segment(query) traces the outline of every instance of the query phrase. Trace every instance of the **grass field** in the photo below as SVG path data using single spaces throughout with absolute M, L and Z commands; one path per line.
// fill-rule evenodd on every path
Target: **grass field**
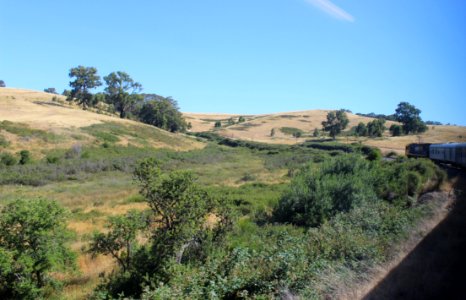
M 246 118 L 246 122 L 229 126 L 225 126 L 220 129 L 214 128 L 215 121 L 220 120 L 225 121 L 232 117 L 237 122 L 239 115 L 184 113 L 187 120 L 193 124 L 192 132 L 212 131 L 229 138 L 261 142 L 281 144 L 293 144 L 309 140 L 321 140 L 312 136 L 314 129 L 322 129 L 321 123 L 326 119 L 328 111 L 324 110 L 309 110 L 311 111 L 290 112 L 273 114 L 244 116 Z M 391 137 L 387 129 L 383 137 L 379 138 L 351 137 L 338 137 L 337 140 L 342 143 L 347 143 L 360 142 L 367 145 L 380 148 L 385 153 L 394 151 L 400 154 L 404 152 L 405 146 L 410 143 L 416 142 L 437 143 L 460 142 L 466 142 L 466 127 L 458 126 L 429 126 L 429 130 L 425 133 L 417 135 L 412 135 L 396 137 Z M 355 126 L 360 122 L 367 123 L 374 119 L 348 113 L 348 117 L 350 121 L 347 130 Z M 282 128 L 294 128 L 302 131 L 303 135 L 297 139 L 287 132 L 283 132 Z M 385 125 L 388 129 L 394 122 L 388 121 Z M 272 129 L 274 128 L 275 134 L 271 136 Z
M 75 233 L 71 247 L 78 255 L 78 272 L 69 275 L 53 274 L 64 281 L 63 291 L 53 295 L 57 299 L 85 299 L 101 281 L 102 275 L 111 273 L 116 267 L 115 261 L 105 256 L 92 257 L 87 250 L 92 233 L 96 230 L 105 230 L 104 223 L 109 216 L 121 215 L 132 209 L 142 211 L 149 207 L 139 192 L 139 187 L 133 176 L 133 170 L 140 159 L 153 158 L 160 160 L 162 171 L 189 170 L 196 176 L 198 184 L 207 190 L 210 194 L 231 204 L 239 218 L 232 231 L 226 237 L 228 248 L 246 248 L 259 255 L 257 269 L 264 265 L 261 259 L 271 259 L 266 256 L 277 251 L 278 256 L 295 264 L 300 251 L 322 251 L 322 258 L 308 265 L 311 275 L 298 263 L 292 269 L 305 275 L 307 287 L 300 286 L 312 296 L 335 295 L 333 285 L 348 282 L 346 277 L 360 280 L 360 272 L 367 271 L 368 265 L 383 257 L 374 252 L 385 250 L 385 239 L 380 237 L 380 245 L 374 251 L 371 240 L 355 227 L 351 233 L 343 230 L 361 219 L 358 213 L 377 214 L 382 211 L 390 213 L 401 224 L 392 224 L 390 218 L 380 223 L 396 233 L 391 241 L 398 241 L 419 218 L 429 216 L 425 206 L 406 211 L 389 205 L 378 207 L 376 211 L 358 211 L 340 215 L 339 219 L 331 219 L 320 228 L 309 229 L 285 223 L 277 224 L 270 220 L 282 196 L 289 190 L 289 184 L 305 165 L 310 165 L 310 172 L 318 172 L 320 166 L 336 158 L 352 154 L 362 159 L 371 150 L 360 143 L 379 147 L 384 152 L 402 152 L 406 143 L 419 140 L 417 136 L 391 137 L 386 136 L 376 139 L 343 137 L 334 142 L 325 142 L 309 137 L 326 116 L 327 111 L 310 111 L 265 115 L 245 116 L 245 122 L 227 126 L 229 118 L 237 119 L 240 115 L 185 114 L 194 132 L 211 130 L 220 135 L 202 138 L 179 134 L 173 134 L 129 120 L 122 120 L 114 116 L 83 110 L 65 103 L 63 97 L 39 92 L 0 88 L 0 151 L 17 156 L 19 150 L 30 150 L 33 159 L 29 164 L 0 167 L 0 207 L 19 198 L 44 198 L 56 200 L 70 212 L 68 227 Z M 464 127 L 436 126 L 419 137 L 423 142 L 462 141 L 466 135 Z M 346 259 L 339 248 L 374 258 L 370 262 Z M 351 127 L 372 119 L 349 114 Z M 311 238 L 329 248 L 321 249 L 304 239 Z M 213 129 L 214 123 L 219 120 L 225 126 L 219 130 Z M 296 139 L 291 133 L 302 130 L 304 137 Z M 411 173 L 418 180 L 428 179 Z M 293 238 L 300 244 L 295 250 Z M 356 243 L 352 241 L 353 232 L 357 238 Z M 270 136 L 271 129 L 275 129 L 275 136 Z M 313 272 L 322 272 L 318 279 Z M 338 180 L 328 185 L 338 186 Z M 312 142 L 294 145 L 307 140 Z M 238 144 L 237 139 L 245 140 Z

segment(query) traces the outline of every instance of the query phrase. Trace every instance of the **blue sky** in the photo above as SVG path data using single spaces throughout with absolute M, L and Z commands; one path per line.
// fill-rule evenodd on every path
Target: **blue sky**
M 356 112 L 393 113 L 399 101 L 407 101 L 420 108 L 424 119 L 466 125 L 466 1 L 460 0 L 232 0 L 174 0 L 132 1 L 104 0 L 82 1 L 44 0 L 40 1 L 0 0 L 0 77 L 8 86 L 41 90 L 47 87 L 54 87 L 61 91 L 68 86 L 68 70 L 76 65 L 95 66 L 102 77 L 113 71 L 125 71 L 142 84 L 146 93 L 152 92 L 177 99 L 183 112 L 220 112 L 250 114 L 316 109 L 333 109 L 346 108 Z

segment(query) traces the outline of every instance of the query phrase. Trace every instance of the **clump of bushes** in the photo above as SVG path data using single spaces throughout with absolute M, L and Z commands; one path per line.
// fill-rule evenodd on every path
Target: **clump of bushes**
M 13 166 L 17 164 L 18 162 L 16 158 L 16 157 L 11 154 L 7 152 L 3 152 L 5 153 L 0 154 L 0 165 L 7 166 Z
M 312 227 L 318 226 L 332 217 L 337 213 L 348 211 L 355 207 L 367 202 L 372 202 L 384 200 L 404 206 L 411 206 L 416 200 L 417 196 L 428 183 L 433 187 L 438 187 L 446 176 L 429 160 L 409 160 L 405 162 L 375 162 L 371 163 L 357 155 L 347 155 L 326 161 L 316 168 L 311 165 L 301 170 L 293 180 L 289 189 L 282 197 L 274 213 L 277 221 Z M 372 155 L 368 154 L 368 159 L 372 159 Z M 377 157 L 381 155 L 377 151 Z

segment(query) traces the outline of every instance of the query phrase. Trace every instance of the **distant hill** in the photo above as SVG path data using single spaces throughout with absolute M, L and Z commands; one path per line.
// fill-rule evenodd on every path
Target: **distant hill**
M 322 128 L 321 122 L 325 120 L 329 110 L 308 110 L 310 111 L 287 112 L 271 114 L 257 115 L 243 115 L 245 122 L 240 123 L 236 123 L 241 115 L 219 114 L 185 113 L 186 121 L 191 123 L 193 132 L 214 131 L 219 134 L 226 137 L 262 142 L 284 144 L 292 144 L 306 140 L 322 140 L 322 137 L 314 138 L 312 134 L 315 128 L 320 129 Z M 382 138 L 355 137 L 351 136 L 342 136 L 338 137 L 339 141 L 345 143 L 359 142 L 380 148 L 384 152 L 394 151 L 400 153 L 404 152 L 405 145 L 415 142 L 429 142 L 433 143 L 456 142 L 466 142 L 466 127 L 454 126 L 446 126 L 430 125 L 428 132 L 418 135 L 412 135 L 396 137 L 391 137 L 388 129 Z M 360 122 L 367 123 L 375 119 L 369 117 L 347 113 L 350 122 L 346 130 L 349 130 Z M 302 137 L 297 139 L 290 134 L 294 129 L 300 129 L 303 133 Z M 221 121 L 222 127 L 217 129 L 214 126 L 217 121 Z M 397 122 L 387 121 L 385 125 L 387 128 Z M 228 125 L 228 119 L 232 118 L 236 124 L 232 125 Z M 274 129 L 274 135 L 271 136 L 272 129 Z
M 188 136 L 181 134 L 175 134 L 138 122 L 122 119 L 115 115 L 98 110 L 86 111 L 75 105 L 71 105 L 66 101 L 64 96 L 29 90 L 9 88 L 0 88 L 0 150 L 13 152 L 25 149 L 34 152 L 36 156 L 40 156 L 40 150 L 51 149 L 67 148 L 77 144 L 84 145 L 110 143 L 125 145 L 145 146 L 157 148 L 166 148 L 178 150 L 185 150 L 203 147 L 203 144 Z

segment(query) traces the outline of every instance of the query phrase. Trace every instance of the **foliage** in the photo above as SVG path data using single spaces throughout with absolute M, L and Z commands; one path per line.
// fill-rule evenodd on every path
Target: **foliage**
M 220 128 L 222 126 L 221 121 L 216 121 L 214 125 L 215 128 Z
M 6 148 L 7 147 L 11 144 L 10 143 L 3 135 L 0 135 L 0 147 Z
M 328 112 L 327 116 L 327 120 L 322 122 L 323 130 L 329 132 L 331 137 L 335 139 L 336 136 L 341 133 L 342 129 L 343 131 L 347 126 L 349 122 L 348 118 L 344 110 L 340 110 L 336 111 Z
M 17 164 L 18 162 L 16 158 L 11 154 L 7 152 L 4 152 L 0 154 L 0 166 L 13 166 Z
M 319 129 L 317 128 L 315 128 L 313 132 L 313 137 L 319 137 L 320 135 L 321 134 Z
M 46 88 L 45 87 L 44 92 L 54 94 L 58 94 L 58 93 L 55 88 L 51 87 L 53 88 Z
M 376 197 L 371 188 L 371 181 L 373 181 L 369 168 L 369 163 L 358 156 L 351 155 L 338 158 L 325 162 L 317 169 L 309 166 L 301 171 L 293 180 L 290 188 L 282 197 L 277 208 L 274 213 L 275 218 L 279 221 L 308 226 L 317 226 L 334 215 L 335 213 L 343 211 L 348 211 L 356 205 L 360 205 L 362 202 L 374 200 Z
M 403 132 L 406 134 L 413 134 L 425 132 L 428 128 L 422 120 L 420 116 L 421 110 L 417 109 L 416 107 L 412 105 L 407 102 L 400 102 L 396 110 L 395 115 L 397 121 L 402 123 Z
M 131 211 L 123 216 L 115 216 L 109 217 L 106 226 L 107 230 L 105 233 L 95 232 L 94 234 L 88 251 L 94 255 L 101 254 L 110 255 L 116 260 L 124 273 L 132 267 L 133 254 L 136 250 L 137 245 L 136 238 L 139 231 L 147 227 L 147 222 L 144 215 L 135 211 Z
M 394 136 L 400 136 L 402 133 L 402 128 L 401 126 L 396 124 L 392 124 L 389 129 L 389 130 L 393 137 Z
M 355 129 L 355 132 L 357 136 L 367 136 L 368 132 L 366 124 L 362 122 L 360 122 Z
M 74 267 L 75 255 L 65 246 L 70 237 L 66 227 L 66 211 L 55 202 L 43 199 L 26 200 L 18 199 L 3 208 L 0 218 L 0 266 L 0 297 L 5 298 L 17 298 L 32 299 L 40 297 L 46 290 L 53 288 L 53 280 L 50 276 L 50 272 L 67 270 Z
M 28 150 L 22 150 L 18 153 L 20 154 L 20 158 L 19 163 L 20 165 L 24 165 L 29 163 L 31 162 L 31 158 L 30 153 Z
M 6 85 L 4 81 L 5 80 L 0 80 L 0 87 L 6 87 Z
M 271 137 L 275 136 L 275 130 L 276 129 L 272 128 L 270 134 Z
M 72 88 L 69 95 L 66 100 L 70 101 L 77 100 L 78 104 L 82 105 L 84 109 L 92 105 L 93 97 L 89 90 L 93 89 L 101 85 L 100 76 L 97 75 L 97 69 L 93 67 L 78 66 L 74 68 L 70 69 L 69 76 L 71 78 L 76 78 L 69 83 L 71 88 Z
M 105 89 L 106 96 L 107 102 L 113 104 L 115 108 L 120 114 L 120 118 L 126 118 L 129 110 L 134 106 L 137 101 L 142 101 L 142 97 L 137 95 L 138 92 L 141 91 L 142 87 L 140 83 L 134 81 L 128 74 L 124 72 L 119 71 L 117 72 L 113 72 L 103 78 L 107 85 Z
M 382 137 L 383 133 L 385 130 L 386 129 L 384 125 L 385 124 L 385 120 L 383 119 L 375 119 L 367 124 L 367 132 L 368 136 L 373 137 Z
M 203 246 L 204 242 L 211 240 L 216 236 L 221 237 L 221 234 L 209 234 L 205 227 L 205 221 L 208 214 L 213 212 L 215 206 L 213 201 L 207 193 L 196 185 L 192 174 L 185 171 L 174 171 L 167 174 L 162 173 L 157 160 L 147 159 L 142 161 L 136 168 L 134 174 L 140 185 L 140 193 L 147 201 L 152 211 L 151 224 L 151 237 L 150 244 L 140 249 L 134 256 L 134 265 L 119 260 L 127 274 L 118 274 L 110 280 L 105 288 L 114 296 L 124 291 L 126 294 L 138 296 L 141 291 L 141 285 L 146 282 L 148 277 L 154 282 L 167 280 L 167 267 L 173 261 L 179 264 L 193 257 L 196 261 L 196 255 Z M 117 252 L 122 246 L 115 242 L 114 236 L 115 230 L 111 230 L 109 234 L 113 252 Z M 125 254 L 130 248 L 125 246 Z M 127 240 L 133 240 L 132 234 Z M 122 235 L 118 231 L 117 238 Z M 222 221 L 222 213 L 219 214 Z M 97 237 L 105 237 L 103 234 Z
M 378 163 L 369 163 L 356 155 L 346 155 L 325 162 L 316 168 L 311 165 L 304 169 L 294 178 L 288 191 L 284 193 L 274 213 L 275 218 L 279 221 L 308 226 L 318 226 L 333 216 L 337 212 L 348 211 L 357 205 L 367 202 L 372 202 L 381 199 L 403 206 L 411 206 L 417 195 L 429 181 L 433 187 L 438 187 L 445 177 L 432 162 L 427 160 L 410 160 L 406 162 Z M 380 152 L 373 157 L 369 154 L 368 159 L 379 160 Z
M 171 132 L 185 131 L 187 126 L 185 121 L 182 115 L 179 111 L 177 101 L 169 97 L 165 98 L 161 97 L 158 99 L 152 100 L 144 104 L 141 109 L 139 113 L 139 117 L 142 122 L 158 127 Z
M 292 127 L 281 127 L 280 130 L 283 133 L 288 135 L 292 135 L 294 138 L 296 134 L 303 134 L 303 131 L 301 129 Z
M 241 115 L 238 119 L 238 123 L 242 123 L 245 122 L 245 118 L 242 116 Z
M 36 129 L 30 128 L 30 126 L 26 124 L 13 122 L 5 120 L 0 122 L 0 129 L 4 130 L 11 133 L 21 137 L 30 138 L 37 138 L 42 140 L 46 142 L 54 142 L 60 139 L 60 136 L 54 134 L 43 130 Z

